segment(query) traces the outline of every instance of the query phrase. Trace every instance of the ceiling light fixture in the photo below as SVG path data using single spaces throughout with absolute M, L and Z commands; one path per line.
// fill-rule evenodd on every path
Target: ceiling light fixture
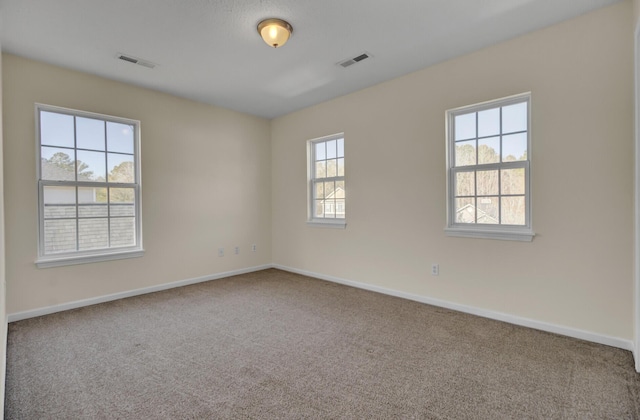
M 273 18 L 262 20 L 258 25 L 257 29 L 263 40 L 270 46 L 276 48 L 283 46 L 289 39 L 293 31 L 292 26 L 287 22 L 281 19 Z

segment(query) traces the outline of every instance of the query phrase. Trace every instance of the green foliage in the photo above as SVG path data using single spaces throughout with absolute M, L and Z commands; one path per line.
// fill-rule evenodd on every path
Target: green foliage
M 104 177 L 94 177 L 93 171 L 88 170 L 89 166 L 85 163 L 79 160 L 75 162 L 65 153 L 61 152 L 57 152 L 49 159 L 43 159 L 43 174 L 45 179 L 52 179 L 73 180 L 77 165 L 78 175 L 78 180 L 83 181 L 93 181 L 104 182 Z M 126 161 L 114 167 L 108 176 L 108 183 L 133 183 L 135 180 L 134 162 Z M 110 188 L 110 203 L 133 203 L 135 199 L 133 188 Z M 103 203 L 107 203 L 107 188 L 96 188 L 96 202 Z
M 133 183 L 135 180 L 134 164 L 130 161 L 125 161 L 113 168 L 113 169 L 109 174 L 109 182 L 126 183 Z
M 75 162 L 72 160 L 70 156 L 62 152 L 57 152 L 49 159 L 42 159 L 45 165 L 43 165 L 45 178 L 56 179 L 62 178 L 67 179 L 74 179 L 77 165 L 78 178 L 81 180 L 93 180 L 94 176 L 93 171 L 86 170 L 90 167 L 85 163 L 79 160 Z M 57 168 L 56 174 L 47 177 L 47 168 Z M 46 168 L 46 164 L 52 165 Z
M 113 168 L 108 177 L 108 183 L 133 183 L 135 179 L 134 165 L 133 162 L 126 161 Z M 131 188 L 117 188 L 109 187 L 110 195 L 110 203 L 133 203 L 135 199 L 134 194 L 134 190 Z M 107 192 L 106 189 L 102 189 L 97 192 L 97 197 L 100 201 L 107 202 L 106 196 Z

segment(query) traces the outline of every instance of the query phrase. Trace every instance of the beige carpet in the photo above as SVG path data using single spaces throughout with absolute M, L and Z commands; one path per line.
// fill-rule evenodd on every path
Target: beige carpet
M 412 419 L 591 418 L 624 419 L 640 418 L 640 375 L 635 373 L 630 352 L 498 322 L 275 270 L 269 270 L 60 313 L 10 324 L 8 349 L 5 417 L 9 419 L 301 419 L 305 418 Z

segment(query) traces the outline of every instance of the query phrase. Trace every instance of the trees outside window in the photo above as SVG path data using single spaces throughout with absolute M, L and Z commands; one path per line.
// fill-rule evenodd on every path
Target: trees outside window
M 533 236 L 531 227 L 530 166 L 530 93 L 447 111 L 447 144 L 448 192 L 447 233 L 453 236 L 485 237 L 502 239 L 531 240 Z

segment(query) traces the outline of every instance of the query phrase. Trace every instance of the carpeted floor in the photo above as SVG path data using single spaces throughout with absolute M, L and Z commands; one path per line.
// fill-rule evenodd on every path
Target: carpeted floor
M 494 321 L 271 269 L 259 272 L 103 304 L 13 323 L 9 327 L 5 415 L 7 419 L 307 419 L 396 419 L 492 419 L 511 418 L 578 419 L 591 418 L 624 419 L 640 418 L 640 374 L 635 373 L 630 352 Z

